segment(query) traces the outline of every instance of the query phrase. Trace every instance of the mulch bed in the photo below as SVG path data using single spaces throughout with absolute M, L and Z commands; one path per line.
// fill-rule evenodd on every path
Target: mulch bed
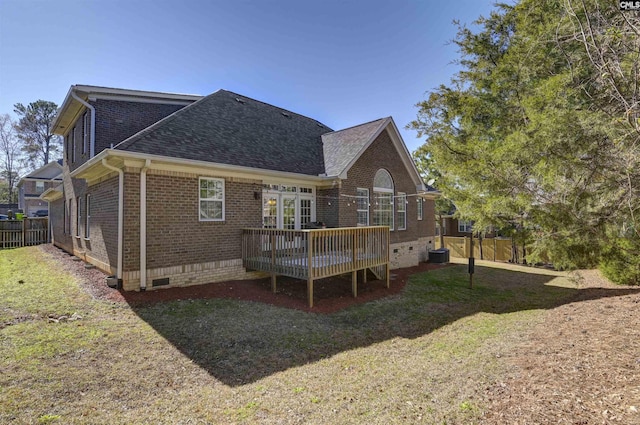
M 110 288 L 106 285 L 104 273 L 94 268 L 87 268 L 85 263 L 79 259 L 52 245 L 42 245 L 40 249 L 56 261 L 63 268 L 78 277 L 83 286 L 94 298 L 117 302 L 124 302 L 136 306 L 150 305 L 155 303 L 174 300 L 224 298 L 260 302 L 282 307 L 323 314 L 332 313 L 356 305 L 394 295 L 402 291 L 411 275 L 444 267 L 440 264 L 422 263 L 414 267 L 392 270 L 390 288 L 385 288 L 385 281 L 377 280 L 370 273 L 367 283 L 362 283 L 359 274 L 358 295 L 355 299 L 351 293 L 351 276 L 338 276 L 314 281 L 314 307 L 309 309 L 306 292 L 306 281 L 279 276 L 277 280 L 277 292 L 272 294 L 270 279 L 240 280 L 176 288 L 160 288 L 143 292 L 127 292 Z

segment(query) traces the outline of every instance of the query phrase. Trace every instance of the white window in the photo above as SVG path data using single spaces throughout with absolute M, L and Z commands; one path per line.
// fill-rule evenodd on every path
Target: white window
M 423 199 L 421 198 L 417 198 L 417 219 L 419 220 L 423 220 Z
M 89 115 L 86 111 L 83 116 L 83 145 L 82 152 L 84 155 L 88 151 L 89 137 Z
M 376 172 L 374 179 L 374 198 L 373 221 L 373 225 L 382 225 L 389 226 L 392 231 L 394 227 L 393 188 L 393 181 L 390 174 L 385 169 L 381 169 Z
M 399 192 L 397 198 L 397 226 L 398 230 L 406 230 L 406 208 L 407 204 L 406 193 Z
M 263 228 L 278 228 L 278 199 L 277 195 L 272 195 L 265 194 L 263 197 Z
M 283 219 L 283 228 L 286 229 L 292 230 L 296 229 L 296 197 L 287 195 L 282 197 Z
M 365 188 L 357 188 L 356 194 L 357 198 L 356 202 L 357 208 L 357 226 L 369 226 L 369 189 Z
M 223 179 L 211 178 L 199 178 L 199 217 L 200 221 L 224 221 L 225 213 L 225 196 L 224 192 L 225 184 Z
M 67 234 L 67 214 L 68 216 L 67 209 L 67 201 L 65 198 L 63 208 L 63 234 Z
M 76 127 L 73 127 L 71 135 L 72 147 L 72 153 L 71 151 L 72 159 L 72 163 L 75 163 L 76 159 L 76 139 L 75 135 L 76 131 Z
M 81 198 L 77 196 L 76 201 L 76 236 L 79 237 L 81 233 L 81 221 L 82 216 L 81 203 Z
M 45 182 L 43 181 L 37 181 L 35 182 L 36 186 L 36 194 L 42 194 L 44 191 Z
M 85 198 L 85 238 L 88 239 L 90 238 L 90 215 L 91 211 L 90 206 L 90 195 L 86 193 Z
M 472 222 L 470 221 L 459 220 L 458 223 L 458 231 L 462 233 L 471 233 L 472 231 Z

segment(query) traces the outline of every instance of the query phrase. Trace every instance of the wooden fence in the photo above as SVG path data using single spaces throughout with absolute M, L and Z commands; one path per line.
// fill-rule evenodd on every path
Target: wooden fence
M 481 240 L 474 238 L 474 258 L 479 259 L 498 261 L 511 261 L 513 257 L 513 244 L 511 238 L 485 238 Z M 454 257 L 463 258 L 470 258 L 470 245 L 471 241 L 469 237 L 452 237 L 444 236 L 444 248 L 450 249 L 450 255 Z M 523 254 L 522 247 L 517 247 L 517 259 L 523 259 Z M 436 249 L 440 248 L 440 237 L 436 237 Z
M 0 249 L 13 248 L 42 244 L 49 242 L 49 222 L 47 217 L 25 218 L 22 220 L 0 220 Z
M 352 273 L 352 289 L 354 297 L 357 296 L 357 270 L 384 268 L 386 272 L 384 277 L 389 287 L 389 228 L 385 226 L 370 226 L 344 228 L 303 230 L 267 229 L 260 228 L 243 230 L 242 258 L 244 267 L 248 269 L 270 272 L 272 279 L 272 291 L 276 291 L 276 275 L 282 275 L 307 280 L 307 286 L 309 306 L 313 307 L 313 280 L 348 273 Z

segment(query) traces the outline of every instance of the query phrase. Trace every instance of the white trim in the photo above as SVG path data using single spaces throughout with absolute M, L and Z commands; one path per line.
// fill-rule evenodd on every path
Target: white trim
M 200 222 L 225 222 L 225 213 L 226 195 L 225 180 L 221 178 L 205 177 L 198 177 L 198 217 Z M 201 182 L 204 180 L 218 182 L 222 183 L 222 199 L 204 198 L 201 197 Z M 221 202 L 221 218 L 203 218 L 201 212 L 201 205 L 202 201 L 209 202 Z
M 363 146 L 356 156 L 354 156 L 338 177 L 342 179 L 347 179 L 348 171 L 352 168 L 355 163 L 370 146 L 381 133 L 391 125 L 392 131 L 388 131 L 390 137 L 400 156 L 405 167 L 411 176 L 416 186 L 417 191 L 426 191 L 426 187 L 414 162 L 395 124 L 392 117 L 387 117 L 382 122 L 380 126 L 367 142 Z
M 407 196 L 405 192 L 398 192 L 396 199 L 397 213 L 399 214 L 403 214 L 404 216 L 404 226 L 402 227 L 398 226 L 397 230 L 406 230 L 407 228 Z M 399 210 L 401 205 L 402 205 L 403 210 Z
M 85 193 L 85 203 L 84 201 L 85 209 L 85 225 L 84 236 L 85 240 L 89 240 L 90 238 L 90 210 L 91 196 L 89 193 Z
M 90 144 L 90 159 L 95 155 L 95 122 L 96 116 L 94 107 L 77 96 L 73 90 L 70 90 L 70 95 L 82 105 L 89 109 L 91 113 L 91 121 Z M 74 116 L 74 119 L 70 122 L 76 122 L 80 111 Z M 58 116 L 56 116 L 56 121 L 58 120 Z M 55 130 L 55 124 L 52 128 Z M 62 112 L 62 109 L 59 110 Z
M 89 101 L 104 100 L 109 100 L 127 102 L 131 102 L 153 104 L 181 105 L 188 105 L 194 102 L 194 100 L 169 100 L 161 98 L 157 98 L 151 99 L 151 98 L 131 96 L 109 95 L 104 95 L 100 94 L 98 95 L 90 95 L 88 98 Z M 195 100 L 198 100 L 202 97 L 200 97 Z
M 266 183 L 271 182 L 283 184 L 292 184 L 316 186 L 330 185 L 335 179 L 331 178 L 271 170 L 224 164 L 170 157 L 151 154 L 147 154 L 111 149 L 105 149 L 93 158 L 70 173 L 70 177 L 83 178 L 82 174 L 97 165 L 101 164 L 102 159 L 112 158 L 134 159 L 142 162 L 150 158 L 153 162 L 150 168 L 159 170 L 183 172 L 194 174 L 224 175 L 226 177 L 234 177 L 261 180 Z
M 58 131 L 63 130 L 60 122 L 65 114 L 71 107 L 74 100 L 82 104 L 84 102 L 78 97 L 74 95 L 74 91 L 86 98 L 103 98 L 112 97 L 118 100 L 129 100 L 139 102 L 152 101 L 154 98 L 159 100 L 164 99 L 164 102 L 160 101 L 159 103 L 181 102 L 194 102 L 205 97 L 200 95 L 172 93 L 148 91 L 124 89 L 95 86 L 81 85 L 72 85 L 69 90 L 52 124 L 52 132 L 59 135 Z M 92 110 L 92 130 L 95 126 L 95 112 Z M 95 156 L 93 150 L 91 156 Z M 88 106 L 85 101 L 84 106 Z
M 356 190 L 356 226 L 369 226 L 370 220 L 370 192 L 368 188 L 357 187 Z M 366 210 L 359 208 L 359 203 L 362 195 L 358 195 L 358 191 L 366 191 L 366 202 L 367 206 Z M 359 212 L 366 212 L 366 223 L 359 223 Z
M 472 233 L 473 223 L 472 221 L 468 220 L 458 220 L 458 232 L 461 233 Z

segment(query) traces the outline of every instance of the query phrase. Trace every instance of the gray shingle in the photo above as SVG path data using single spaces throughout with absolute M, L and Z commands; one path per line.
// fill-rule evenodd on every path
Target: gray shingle
M 182 109 L 124 141 L 114 148 L 122 150 L 232 165 L 313 175 L 325 174 L 323 155 L 322 135 L 333 130 L 313 119 L 228 91 L 220 90 Z
M 384 118 L 342 130 L 336 131 L 322 135 L 323 146 L 326 174 L 329 176 L 338 176 L 345 170 L 352 160 L 356 158 L 367 144 L 380 131 L 382 127 L 387 125 L 389 118 Z

